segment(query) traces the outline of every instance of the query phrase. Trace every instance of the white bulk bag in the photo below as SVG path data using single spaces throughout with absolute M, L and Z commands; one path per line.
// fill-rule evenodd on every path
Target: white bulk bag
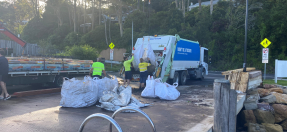
M 162 84 L 161 79 L 156 79 L 155 84 L 155 95 L 161 99 L 166 100 L 175 100 L 180 96 L 180 92 L 175 88 L 179 85 L 176 83 L 172 84 L 174 85 L 170 85 L 167 83 L 163 83 Z
M 146 81 L 146 86 L 144 90 L 142 91 L 141 95 L 142 97 L 146 97 L 155 98 L 156 97 L 155 92 L 155 79 L 154 81 L 153 77 L 148 76 L 148 77 Z

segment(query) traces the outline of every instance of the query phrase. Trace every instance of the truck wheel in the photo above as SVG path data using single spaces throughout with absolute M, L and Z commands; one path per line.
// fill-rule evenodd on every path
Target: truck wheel
M 174 77 L 172 83 L 180 83 L 179 79 L 180 80 L 179 72 L 175 72 L 174 75 Z
M 201 81 L 204 80 L 205 73 L 205 69 L 204 68 L 201 74 L 201 78 L 200 79 Z
M 181 85 L 185 85 L 187 80 L 187 71 L 182 71 L 181 74 L 180 79 L 180 83 Z
M 54 81 L 53 86 L 58 87 L 62 87 L 63 83 L 63 76 L 59 75 L 60 76 L 56 76 Z

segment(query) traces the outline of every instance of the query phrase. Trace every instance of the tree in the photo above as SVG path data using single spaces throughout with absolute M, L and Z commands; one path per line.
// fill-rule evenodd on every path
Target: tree
M 84 12 L 84 24 L 83 31 L 85 35 L 86 31 L 86 1 L 88 0 L 85 0 L 84 4 L 85 2 L 85 6 L 83 7 L 85 7 Z
M 101 8 L 102 0 L 98 0 L 98 2 L 99 8 L 98 6 L 99 10 L 99 26 L 101 23 L 101 17 L 102 13 L 101 10 L 102 12 Z
M 201 0 L 198 0 L 199 6 L 199 11 L 201 11 Z
M 95 13 L 94 8 L 95 10 L 94 3 L 95 5 L 95 0 L 92 0 L 92 30 L 94 30 L 94 20 L 95 18 L 94 17 Z
M 73 18 L 74 22 L 74 31 L 76 34 L 77 30 L 77 12 L 76 7 L 77 9 L 76 4 L 77 6 L 77 0 L 74 0 L 74 20 Z
M 60 8 L 64 1 L 65 0 L 48 0 L 47 2 L 47 6 L 51 6 L 53 8 L 56 15 L 58 19 L 58 27 L 62 26 L 63 24 L 62 16 L 61 15 Z

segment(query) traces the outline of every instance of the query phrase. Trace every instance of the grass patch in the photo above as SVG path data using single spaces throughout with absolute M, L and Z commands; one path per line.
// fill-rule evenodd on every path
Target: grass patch
M 124 66 L 121 64 L 112 64 L 112 66 L 111 68 L 111 64 L 107 63 L 105 65 L 105 71 L 112 71 L 116 72 L 120 71 L 120 69 Z
M 277 80 L 277 84 L 280 85 L 287 86 L 287 81 L 285 80 Z M 274 80 L 263 80 L 263 84 L 276 84 Z

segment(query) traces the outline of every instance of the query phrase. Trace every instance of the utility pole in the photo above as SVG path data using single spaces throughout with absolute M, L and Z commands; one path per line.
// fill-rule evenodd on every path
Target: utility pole
M 244 59 L 243 68 L 243 72 L 246 72 L 246 54 L 247 50 L 246 52 L 247 48 L 247 34 L 248 20 L 248 0 L 246 0 L 246 12 L 245 27 L 245 37 L 244 52 Z

